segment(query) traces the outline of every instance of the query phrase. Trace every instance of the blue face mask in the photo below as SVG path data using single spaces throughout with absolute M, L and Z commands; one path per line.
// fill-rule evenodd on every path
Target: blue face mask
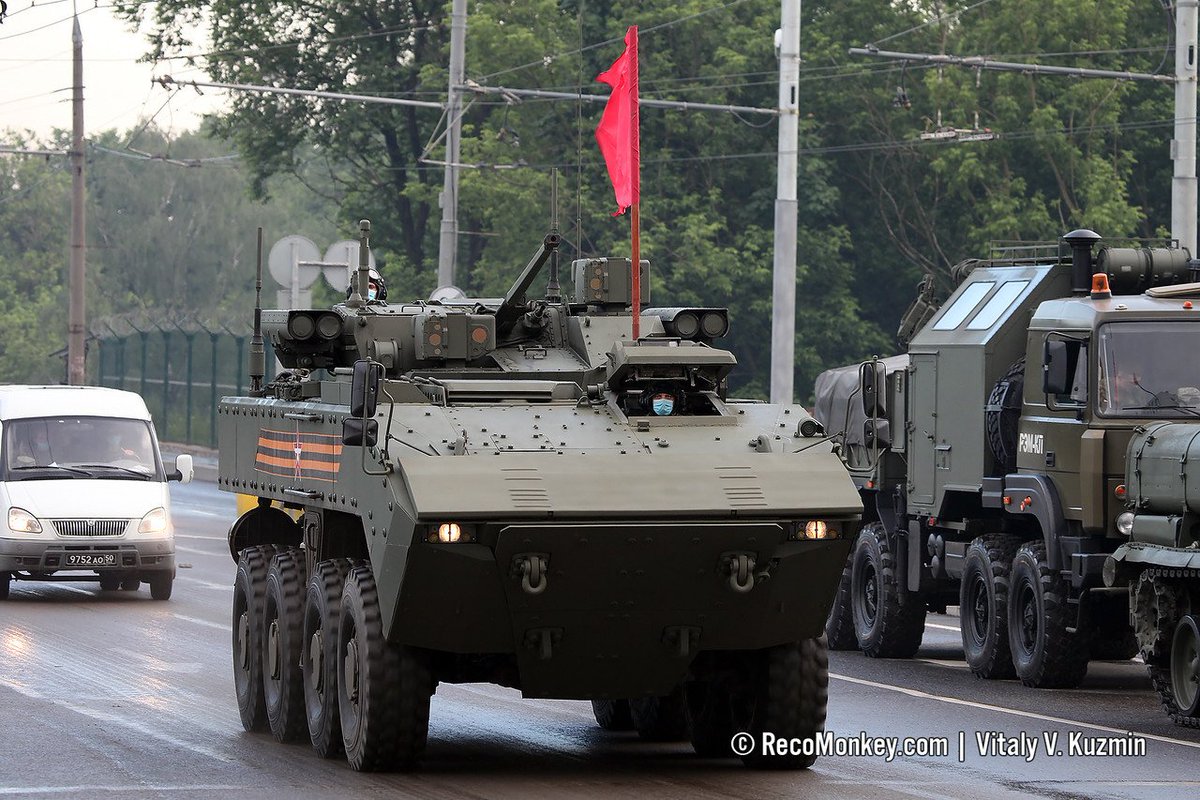
M 654 414 L 661 416 L 667 416 L 673 414 L 674 402 L 673 398 L 654 398 L 652 402 L 652 406 Z
M 376 299 L 377 291 L 375 287 L 371 286 L 368 291 L 368 300 L 373 301 Z

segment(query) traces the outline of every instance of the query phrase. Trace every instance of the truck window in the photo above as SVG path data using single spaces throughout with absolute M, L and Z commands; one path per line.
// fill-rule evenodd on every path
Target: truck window
M 979 304 L 995 285 L 995 282 L 987 281 L 968 285 L 963 290 L 961 295 L 945 309 L 941 317 L 933 326 L 933 330 L 953 330 L 961 324 Z
M 115 477 L 121 474 L 135 473 L 150 478 L 162 479 L 162 473 L 148 423 L 140 420 L 97 417 L 49 417 L 45 418 L 11 420 L 5 425 L 3 441 L 3 470 L 8 480 L 59 478 L 65 477 L 61 468 L 71 468 L 68 474 L 80 477 Z
M 1105 324 L 1099 330 L 1099 365 L 1097 380 L 1097 407 L 1100 415 L 1110 417 L 1158 417 L 1181 418 L 1200 417 L 1200 364 L 1194 356 L 1200 346 L 1200 322 L 1180 321 L 1137 321 Z

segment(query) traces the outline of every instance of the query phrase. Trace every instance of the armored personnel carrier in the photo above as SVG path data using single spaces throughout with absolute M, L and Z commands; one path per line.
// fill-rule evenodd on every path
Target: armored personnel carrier
M 405 303 L 366 300 L 369 225 L 364 220 L 355 289 L 346 302 L 327 310 L 263 310 L 260 323 L 285 371 L 250 396 L 224 398 L 219 411 L 220 487 L 259 499 L 229 530 L 229 549 L 237 563 L 232 622 L 234 675 L 241 718 L 248 731 L 269 728 L 279 740 L 309 739 L 321 756 L 344 755 L 358 771 L 412 767 L 425 749 L 431 695 L 438 683 L 489 682 L 519 689 L 525 697 L 591 699 L 598 724 L 655 739 L 689 739 L 702 756 L 731 756 L 731 736 L 742 731 L 811 740 L 824 724 L 828 677 L 823 626 L 849 546 L 840 533 L 858 528 L 861 500 L 821 427 L 799 406 L 730 400 L 725 387 L 736 358 L 711 344 L 729 329 L 724 308 L 646 308 L 640 314 L 642 337 L 631 340 L 630 261 L 599 258 L 573 262 L 574 299 L 560 296 L 557 235 L 549 234 L 503 298 L 470 300 L 445 291 L 442 300 Z M 750 753 L 742 759 L 754 767 L 807 767 L 815 756 Z M 546 297 L 530 299 L 530 287 L 548 266 Z
M 966 661 L 983 678 L 1018 677 L 1030 687 L 1068 687 L 1080 683 L 1091 659 L 1128 659 L 1140 648 L 1129 623 L 1127 587 L 1102 579 L 1109 556 L 1135 562 L 1126 499 L 1139 498 L 1140 533 L 1177 549 L 1195 541 L 1189 522 L 1172 538 L 1186 506 L 1179 492 L 1172 512 L 1162 505 L 1163 489 L 1127 478 L 1127 449 L 1142 425 L 1200 417 L 1200 370 L 1193 356 L 1200 344 L 1200 292 L 1187 251 L 1174 247 L 1100 247 L 1094 232 L 1079 230 L 1062 237 L 1066 245 L 965 262 L 955 269 L 960 285 L 940 308 L 924 290 L 901 325 L 908 353 L 827 372 L 818 378 L 816 415 L 829 431 L 844 435 L 843 454 L 863 497 L 866 523 L 854 544 L 827 627 L 831 648 L 860 648 L 871 657 L 910 657 L 921 644 L 926 610 L 958 606 Z M 1197 561 L 1179 562 L 1187 551 L 1156 567 L 1194 575 Z
M 1126 458 L 1125 511 L 1117 517 L 1117 525 L 1130 539 L 1119 547 L 1106 564 L 1104 575 L 1107 586 L 1129 587 L 1132 622 L 1153 685 L 1170 717 L 1179 725 L 1200 727 L 1200 561 L 1200 441 L 1200 423 L 1161 422 L 1137 430 L 1130 442 Z M 1166 406 L 1177 400 L 1193 408 L 1200 389 L 1200 369 L 1192 359 L 1181 360 L 1177 367 L 1186 386 L 1170 387 L 1171 397 L 1163 398 Z M 1200 334 L 1200 326 L 1195 326 L 1192 335 Z M 1200 296 L 1200 285 L 1193 294 Z

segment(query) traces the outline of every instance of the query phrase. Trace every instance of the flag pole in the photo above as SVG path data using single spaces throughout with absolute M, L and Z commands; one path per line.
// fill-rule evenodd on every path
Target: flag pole
M 632 56 L 630 70 L 630 89 L 632 96 L 630 119 L 631 124 L 632 170 L 633 168 L 632 182 L 634 189 L 631 206 L 631 260 L 632 340 L 636 343 L 640 336 L 641 283 L 640 276 L 640 150 L 638 49 L 638 31 L 636 26 L 631 26 L 629 32 L 632 38 L 630 45 Z

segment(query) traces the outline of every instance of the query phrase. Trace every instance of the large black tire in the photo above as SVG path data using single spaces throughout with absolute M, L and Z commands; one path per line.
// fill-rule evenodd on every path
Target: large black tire
M 135 576 L 128 576 L 121 580 L 120 589 L 123 591 L 135 592 L 139 590 L 141 582 L 139 578 Z
M 101 591 L 115 591 L 121 589 L 122 579 L 121 574 L 104 572 L 99 574 L 99 583 Z
M 679 686 L 668 696 L 630 699 L 629 703 L 632 725 L 641 738 L 650 741 L 670 742 L 688 740 L 690 735 L 683 687 Z
M 4 571 L 6 572 L 0 572 L 0 600 L 6 600 L 9 598 L 11 578 L 11 573 Z
M 960 587 L 960 628 L 966 662 L 974 674 L 983 679 L 1011 678 L 1015 675 L 1008 634 L 1008 601 L 1012 563 L 1021 541 L 1013 535 L 991 533 L 975 539 L 966 550 Z
M 332 758 L 343 753 L 341 729 L 337 700 L 337 683 L 338 667 L 336 660 L 340 605 L 346 576 L 353 564 L 347 559 L 319 561 L 307 584 L 302 635 L 303 645 L 301 656 L 304 698 L 309 736 L 315 751 L 321 758 Z
M 744 718 L 745 712 L 735 713 L 733 709 L 753 702 L 753 693 L 748 680 L 730 679 L 746 671 L 737 669 L 736 663 L 758 654 L 728 653 L 708 653 L 710 672 L 704 680 L 685 683 L 685 694 L 693 749 L 701 758 L 731 758 L 736 756 L 731 747 L 732 736 L 740 731 L 735 726 L 735 717 Z
M 429 667 L 423 655 L 412 648 L 389 643 L 384 637 L 376 586 L 370 566 L 359 566 L 350 572 L 342 595 L 338 636 L 338 702 L 344 749 L 351 768 L 360 771 L 381 771 L 412 768 L 426 747 L 430 699 L 434 686 Z
M 825 636 L 777 646 L 758 652 L 753 660 L 751 674 L 752 704 L 744 708 L 750 715 L 735 720 L 735 730 L 751 732 L 757 745 L 750 753 L 741 756 L 744 765 L 757 769 L 808 769 L 816 760 L 815 750 L 811 754 L 767 755 L 762 752 L 763 734 L 769 732 L 783 739 L 813 740 L 823 730 L 826 717 L 828 693 L 828 656 Z
M 148 581 L 152 599 L 156 601 L 166 601 L 171 598 L 173 590 L 174 574 L 169 572 L 154 573 Z
M 275 552 L 274 545 L 257 545 L 240 551 L 235 581 L 232 614 L 232 644 L 235 687 L 240 715 L 244 729 L 248 731 L 260 731 L 268 728 L 263 689 L 261 651 L 263 606 L 269 562 Z
M 1088 670 L 1088 643 L 1086 634 L 1082 631 L 1068 632 L 1075 621 L 1075 614 L 1068 602 L 1069 587 L 1063 577 L 1049 566 L 1044 542 L 1039 540 L 1025 543 L 1018 551 L 1013 561 L 1008 618 L 1010 645 L 1016 674 L 1025 685 L 1038 688 L 1071 688 L 1079 685 Z
M 635 729 L 631 713 L 630 701 L 622 699 L 611 699 L 607 700 L 591 700 L 594 718 L 599 726 L 604 730 L 618 732 L 631 731 Z
M 269 726 L 277 741 L 289 742 L 301 739 L 307 732 L 300 658 L 303 631 L 304 553 L 299 548 L 287 547 L 279 550 L 272 559 L 268 572 L 265 590 L 262 653 L 265 704 Z
M 867 656 L 879 658 L 910 658 L 918 651 L 923 637 L 926 612 L 924 603 L 919 594 L 901 591 L 897 578 L 898 566 L 883 523 L 875 522 L 863 527 L 858 536 L 851 558 L 851 586 L 850 591 L 856 637 L 860 648 Z
M 848 558 L 843 570 L 834 596 L 834 600 L 827 618 L 825 629 L 829 650 L 845 651 L 858 649 L 858 641 L 855 631 L 853 611 L 851 599 L 851 568 L 852 560 Z

